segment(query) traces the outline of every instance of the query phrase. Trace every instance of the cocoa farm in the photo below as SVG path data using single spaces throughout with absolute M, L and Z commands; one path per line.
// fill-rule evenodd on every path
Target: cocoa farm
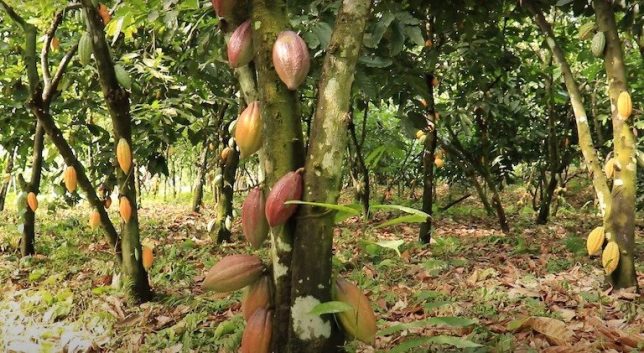
M 641 3 L 634 0 L 489 1 L 261 0 L 0 0 L 0 352 L 215 352 L 220 353 L 639 352 L 644 350 L 643 264 L 644 188 L 643 100 L 644 22 Z

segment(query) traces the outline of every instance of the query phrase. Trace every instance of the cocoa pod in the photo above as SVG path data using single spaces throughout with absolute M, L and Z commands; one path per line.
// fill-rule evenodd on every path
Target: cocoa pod
M 247 322 L 254 312 L 259 309 L 267 309 L 271 306 L 272 290 L 272 286 L 271 277 L 267 275 L 263 275 L 258 281 L 248 287 L 242 303 L 241 308 L 244 318 Z
M 89 225 L 91 229 L 95 229 L 99 226 L 101 221 L 100 217 L 100 213 L 97 210 L 93 210 L 90 216 L 88 224 Z
M 269 226 L 265 214 L 265 208 L 266 202 L 261 188 L 255 187 L 248 194 L 242 206 L 242 227 L 243 233 L 246 239 L 255 249 L 259 249 L 269 233 Z
M 150 271 L 149 270 L 152 266 L 154 259 L 153 250 L 150 246 L 143 245 L 142 248 L 142 264 L 146 271 Z
M 240 157 L 243 158 L 249 157 L 260 149 L 262 145 L 262 132 L 263 128 L 259 101 L 255 101 L 250 103 L 238 118 L 235 127 L 235 139 L 240 150 Z
M 227 162 L 229 157 L 232 152 L 232 148 L 228 147 L 226 147 L 221 151 L 220 156 L 221 163 L 225 165 Z
M 300 200 L 302 195 L 302 176 L 303 168 L 296 171 L 288 173 L 275 183 L 268 196 L 266 202 L 266 206 L 265 210 L 266 218 L 270 227 L 274 227 L 285 223 L 296 211 L 298 205 L 292 204 L 286 205 L 285 201 Z
M 107 7 L 107 6 L 101 3 L 98 7 L 98 12 L 101 18 L 104 25 L 106 25 L 110 22 L 111 18 L 111 16 Z
M 125 174 L 129 173 L 132 163 L 132 155 L 130 147 L 126 139 L 124 138 L 120 138 L 117 147 L 117 160 L 120 167 Z
M 590 36 L 595 28 L 595 22 L 591 21 L 580 26 L 578 35 L 580 40 L 586 40 L 590 38 Z
M 626 120 L 631 116 L 632 112 L 632 101 L 630 96 L 627 91 L 622 91 L 618 97 L 617 104 L 617 108 L 618 114 L 622 119 Z
M 438 87 L 439 83 L 440 83 L 437 77 L 434 76 L 432 80 L 432 85 L 434 88 Z
M 232 34 L 227 45 L 227 50 L 229 65 L 233 68 L 237 68 L 246 65 L 252 61 L 254 54 L 253 49 L 251 22 L 252 21 L 248 20 L 238 26 Z
M 111 207 L 112 201 L 111 197 L 109 197 L 104 200 L 104 206 L 107 210 L 108 209 Z
M 38 206 L 38 200 L 36 195 L 34 192 L 30 192 L 27 194 L 27 198 L 26 200 L 27 204 L 32 211 L 34 212 L 37 210 Z
M 591 43 L 591 50 L 592 54 L 596 57 L 598 57 L 602 56 L 605 48 L 605 36 L 603 32 L 597 32 L 594 36 Z
M 602 255 L 602 265 L 607 275 L 611 274 L 617 267 L 619 262 L 620 256 L 620 252 L 618 244 L 614 241 L 610 241 L 604 249 Z
M 272 333 L 272 312 L 265 309 L 257 309 L 248 320 L 242 336 L 241 347 L 241 353 L 269 353 Z
M 605 234 L 604 227 L 599 226 L 592 230 L 588 236 L 587 241 L 587 250 L 589 255 L 594 255 L 600 252 L 605 239 Z
M 131 89 L 131 78 L 129 74 L 122 65 L 118 64 L 116 64 L 115 66 L 114 64 L 114 69 L 116 78 L 119 84 L 120 85 L 126 89 Z
M 79 59 L 80 63 L 84 66 L 89 64 L 91 60 L 92 50 L 92 42 L 90 34 L 88 32 L 84 32 L 81 37 L 78 46 Z
M 353 307 L 353 309 L 338 313 L 336 315 L 345 332 L 349 336 L 371 345 L 375 344 L 375 337 L 377 329 L 375 315 L 367 298 L 355 284 L 343 279 L 336 279 L 333 292 L 334 300 L 343 302 Z
M 60 42 L 58 38 L 54 36 L 51 40 L 50 45 L 51 50 L 55 52 L 56 51 L 58 50 L 60 46 Z
M 119 211 L 121 216 L 123 220 L 126 224 L 130 221 L 132 213 L 132 208 L 131 204 L 129 200 L 126 196 L 121 196 L 123 197 L 120 197 L 119 207 Z
M 77 174 L 75 168 L 72 166 L 68 166 L 65 170 L 63 174 L 63 178 L 66 189 L 71 193 L 73 193 L 77 188 Z
M 615 169 L 615 158 L 611 158 L 607 160 L 604 166 L 604 170 L 605 174 L 608 179 L 612 179 L 614 177 Z
M 273 64 L 278 75 L 282 81 L 287 86 L 289 90 L 296 90 L 305 80 L 310 68 L 310 58 L 307 46 L 303 39 L 296 33 L 292 31 L 284 31 L 279 34 L 273 46 L 272 55 Z
M 257 281 L 264 271 L 264 266 L 261 261 L 257 256 L 241 254 L 225 256 L 207 272 L 203 284 L 204 289 L 219 292 L 227 292 L 237 290 L 245 287 Z
M 415 135 L 417 139 L 419 139 L 424 136 L 426 136 L 426 133 L 422 130 L 417 130 L 417 131 Z
M 236 0 L 211 0 L 212 4 L 213 7 L 218 17 L 226 18 L 231 16 L 236 2 Z
M 434 160 L 434 164 L 435 164 L 437 168 L 442 168 L 444 165 L 444 160 L 442 158 L 436 157 Z

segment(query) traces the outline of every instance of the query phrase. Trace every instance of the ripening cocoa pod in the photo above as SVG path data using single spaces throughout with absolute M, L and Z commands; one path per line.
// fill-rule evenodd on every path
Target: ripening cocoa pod
M 600 226 L 592 230 L 588 236 L 587 241 L 587 250 L 589 255 L 593 255 L 597 254 L 601 251 L 603 243 L 604 243 L 605 237 L 604 227 Z
M 33 192 L 29 192 L 27 195 L 27 201 L 26 199 L 27 204 L 32 211 L 34 212 L 37 210 L 38 206 L 38 202 L 36 194 Z
M 223 164 L 226 164 L 230 155 L 231 152 L 232 154 L 232 148 L 228 147 L 227 147 L 223 149 L 220 154 L 220 159 Z
M 269 226 L 265 214 L 265 198 L 260 187 L 254 187 L 249 193 L 242 206 L 242 227 L 243 233 L 246 239 L 255 249 L 259 249 L 269 233 Z
M 126 224 L 130 221 L 132 213 L 132 208 L 131 204 L 129 200 L 126 196 L 121 196 L 123 197 L 120 197 L 119 207 L 119 211 L 121 216 L 123 220 Z
M 248 320 L 242 336 L 241 347 L 241 353 L 269 353 L 272 331 L 272 312 L 265 309 L 257 309 Z
M 296 211 L 298 205 L 292 204 L 285 204 L 286 201 L 296 200 L 300 200 L 302 195 L 302 176 L 303 168 L 297 171 L 288 173 L 275 183 L 268 196 L 266 202 L 266 206 L 265 210 L 266 218 L 270 227 L 274 227 L 285 223 Z
M 247 20 L 238 26 L 231 36 L 227 46 L 227 50 L 229 65 L 233 68 L 244 66 L 251 62 L 253 58 L 253 47 L 251 21 Z
M 263 128 L 259 101 L 255 101 L 250 103 L 238 118 L 235 127 L 235 139 L 240 150 L 240 157 L 243 158 L 249 157 L 260 149 L 262 145 L 262 132 Z
M 227 292 L 237 290 L 245 287 L 257 281 L 264 271 L 264 266 L 261 261 L 257 256 L 241 254 L 225 256 L 207 272 L 203 285 L 204 289 L 219 292 Z
M 63 174 L 63 178 L 66 188 L 69 192 L 73 192 L 76 190 L 77 186 L 77 174 L 75 168 L 72 166 L 68 166 L 65 170 Z
M 248 287 L 244 299 L 243 298 L 241 309 L 245 320 L 248 320 L 257 309 L 269 309 L 273 292 L 272 287 L 271 277 L 267 275 L 263 275 L 258 281 Z
M 78 46 L 79 60 L 82 65 L 87 65 L 91 62 L 92 48 L 92 43 L 90 35 L 88 32 L 84 32 L 80 38 Z
M 104 206 L 107 210 L 108 209 L 111 207 L 112 201 L 111 197 L 109 197 L 104 200 Z
M 580 40 L 586 40 L 590 38 L 590 36 L 595 28 L 595 22 L 591 21 L 580 26 L 578 35 Z
M 444 165 L 444 160 L 442 158 L 436 157 L 434 160 L 434 164 L 435 164 L 437 168 L 442 168 Z
M 213 7 L 218 17 L 226 18 L 231 16 L 236 2 L 238 0 L 211 0 L 212 4 Z
M 100 224 L 101 223 L 100 214 L 97 210 L 93 210 L 90 216 L 88 224 L 89 225 L 91 229 L 96 229 Z
M 280 78 L 288 88 L 290 90 L 296 90 L 305 80 L 310 68 L 310 58 L 307 46 L 303 39 L 296 33 L 292 31 L 284 31 L 279 34 L 273 46 L 272 55 L 273 64 L 277 73 Z
M 422 130 L 417 130 L 416 134 L 416 138 L 419 139 L 427 134 Z
M 143 245 L 142 248 L 142 264 L 146 271 L 150 271 L 149 270 L 152 266 L 154 260 L 153 249 L 147 245 Z
M 614 241 L 610 241 L 604 249 L 602 255 L 602 265 L 607 275 L 612 273 L 616 269 L 619 262 L 620 256 L 620 252 L 618 244 Z
M 132 155 L 130 147 L 126 139 L 124 138 L 120 138 L 117 147 L 117 160 L 120 167 L 125 174 L 129 173 L 132 163 Z
M 632 101 L 630 96 L 627 91 L 622 91 L 618 97 L 617 103 L 617 107 L 618 115 L 624 120 L 628 119 L 632 113 Z
M 121 65 L 117 63 L 114 67 L 115 74 L 117 81 L 123 88 L 127 89 L 131 89 L 131 78 L 129 74 L 125 68 Z
M 111 18 L 111 16 L 107 7 L 107 6 L 101 3 L 98 7 L 98 12 L 101 18 L 104 25 L 106 25 L 110 22 Z
M 336 315 L 345 332 L 349 336 L 371 345 L 375 344 L 375 337 L 377 329 L 375 315 L 367 298 L 356 285 L 344 279 L 338 278 L 335 282 L 335 286 L 333 292 L 334 300 L 343 302 L 353 307 L 353 309 L 338 313 Z
M 432 80 L 432 85 L 434 88 L 438 87 L 439 83 L 439 82 L 438 78 L 434 76 Z
M 615 169 L 615 158 L 611 158 L 607 160 L 605 164 L 604 169 L 605 174 L 608 179 L 612 179 L 614 177 Z
M 50 45 L 51 50 L 55 52 L 56 51 L 58 50 L 60 46 L 60 42 L 58 38 L 54 36 L 51 40 Z

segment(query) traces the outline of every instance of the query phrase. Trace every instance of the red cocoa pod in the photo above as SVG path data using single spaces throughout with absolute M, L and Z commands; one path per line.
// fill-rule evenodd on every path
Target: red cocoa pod
M 212 4 L 213 7 L 218 17 L 226 18 L 227 17 L 231 16 L 236 2 L 238 0 L 211 0 Z
M 257 309 L 248 320 L 242 337 L 241 346 L 241 353 L 270 353 L 270 346 L 272 331 L 272 312 L 265 309 Z
M 259 101 L 255 101 L 250 103 L 238 118 L 235 127 L 235 139 L 240 150 L 240 157 L 245 158 L 252 155 L 260 149 L 262 145 L 262 134 L 263 126 Z
M 271 278 L 267 275 L 263 275 L 258 281 L 248 287 L 246 294 L 242 302 L 241 309 L 245 320 L 248 320 L 257 309 L 267 309 L 271 306 L 272 290 L 272 285 Z
M 310 58 L 307 46 L 303 39 L 296 33 L 292 31 L 284 31 L 279 34 L 274 44 L 272 52 L 272 58 L 275 69 L 279 77 L 290 90 L 296 90 L 305 80 L 310 68 Z
M 288 173 L 275 183 L 267 198 L 265 211 L 266 217 L 270 227 L 274 227 L 285 223 L 296 211 L 298 205 L 292 204 L 285 204 L 286 201 L 296 200 L 300 200 L 302 195 L 302 176 L 303 168 L 296 171 Z
M 258 186 L 250 191 L 243 204 L 241 213 L 242 219 L 242 227 L 243 233 L 248 242 L 256 249 L 259 249 L 269 233 L 269 226 L 265 214 L 265 198 L 262 191 Z
M 231 36 L 228 43 L 227 49 L 229 64 L 232 68 L 237 68 L 246 65 L 252 61 L 254 55 L 253 48 L 251 24 L 250 20 L 247 20 L 236 28 L 236 29 Z
M 209 270 L 206 275 L 203 284 L 204 289 L 219 292 L 227 292 L 241 289 L 257 281 L 264 271 L 264 266 L 258 256 L 239 254 L 227 256 L 222 259 Z
M 372 346 L 375 342 L 375 337 L 377 329 L 375 315 L 367 298 L 356 285 L 344 279 L 338 278 L 335 282 L 335 286 L 333 292 L 333 300 L 340 301 L 351 305 L 353 309 L 335 314 L 344 330 L 350 336 Z

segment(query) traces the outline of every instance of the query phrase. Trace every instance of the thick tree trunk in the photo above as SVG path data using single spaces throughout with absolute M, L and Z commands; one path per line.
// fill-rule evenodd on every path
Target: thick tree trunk
M 428 214 L 427 220 L 420 225 L 419 234 L 419 241 L 424 244 L 429 244 L 431 240 L 433 215 L 434 193 L 434 166 L 435 152 L 437 144 L 437 122 L 435 118 L 435 107 L 433 82 L 434 74 L 427 74 L 425 78 L 426 84 L 428 91 L 427 109 L 426 116 L 428 127 L 422 154 L 423 174 L 423 186 L 422 211 Z
M 44 139 L 44 135 L 45 133 L 41 123 L 37 122 L 34 136 L 34 140 L 32 156 L 31 177 L 30 181 L 26 186 L 24 192 L 32 192 L 37 195 L 39 195 L 42 171 Z M 35 212 L 29 207 L 25 207 L 22 237 L 21 244 L 21 254 L 23 257 L 33 255 L 35 252 Z
M 362 40 L 371 4 L 370 0 L 347 0 L 341 5 L 325 58 L 318 90 L 318 100 L 312 127 L 304 174 L 303 201 L 337 204 L 342 180 L 342 162 L 348 143 L 346 130 L 349 119 L 348 114 L 355 68 L 362 46 Z M 298 213 L 291 266 L 292 272 L 292 299 L 290 353 L 318 352 L 330 353 L 342 350 L 343 337 L 329 314 L 319 317 L 309 314 L 314 305 L 331 300 L 332 274 L 334 215 L 323 208 L 301 205 Z
M 112 120 L 114 140 L 114 152 L 120 139 L 124 139 L 134 151 L 131 133 L 131 121 L 129 95 L 127 91 L 118 85 L 111 56 L 104 35 L 104 30 L 101 18 L 91 0 L 81 0 L 87 19 L 87 29 L 92 39 L 92 45 L 104 97 Z M 133 165 L 126 175 L 121 168 L 116 168 L 119 191 L 119 201 L 126 197 L 132 207 L 132 213 L 129 222 L 122 222 L 121 242 L 122 254 L 122 269 L 130 285 L 130 294 L 139 301 L 148 301 L 152 296 L 147 275 L 142 263 L 142 251 L 140 239 L 137 203 L 135 184 L 135 171 Z
M 12 149 L 7 152 L 6 164 L 5 165 L 2 183 L 0 187 L 0 212 L 4 210 L 6 198 L 11 180 L 11 175 L 13 171 L 14 161 L 16 150 Z
M 611 283 L 617 288 L 626 288 L 638 285 L 635 267 L 635 209 L 637 168 L 636 155 L 636 143 L 631 124 L 638 119 L 632 115 L 627 121 L 617 115 L 617 99 L 621 92 L 628 90 L 622 45 L 618 33 L 614 14 L 610 4 L 605 0 L 594 0 L 594 6 L 599 30 L 604 32 L 606 37 L 606 46 L 604 54 L 604 62 L 609 84 L 608 90 L 611 106 L 613 127 L 614 157 L 617 160 L 612 192 L 612 207 L 607 209 L 610 220 L 611 237 L 607 236 L 609 240 L 615 240 L 619 246 L 620 252 L 620 258 L 617 269 L 610 276 Z

